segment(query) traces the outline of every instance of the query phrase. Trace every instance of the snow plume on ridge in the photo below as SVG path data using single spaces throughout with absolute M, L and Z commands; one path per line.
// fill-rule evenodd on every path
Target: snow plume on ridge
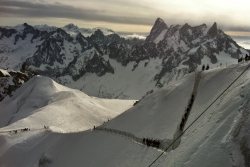
M 143 35 L 142 35 L 134 33 L 135 34 L 130 35 L 126 35 L 120 36 L 126 38 L 127 39 L 131 39 L 136 38 L 145 40 L 147 38 Z

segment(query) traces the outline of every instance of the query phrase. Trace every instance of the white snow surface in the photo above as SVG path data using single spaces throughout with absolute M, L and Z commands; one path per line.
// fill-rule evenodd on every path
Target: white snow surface
M 104 126 L 108 128 L 117 129 L 123 131 L 129 132 L 136 135 L 141 138 L 146 137 L 161 139 L 161 140 L 165 139 L 172 140 L 175 132 L 183 114 L 183 112 L 188 103 L 189 98 L 192 93 L 194 83 L 195 73 L 191 73 L 185 77 L 156 91 L 156 92 L 142 100 L 134 107 L 117 117 L 116 119 L 112 120 L 105 125 Z
M 8 72 L 7 70 L 0 69 L 0 72 L 5 76 L 11 77 L 9 76 L 11 76 Z
M 23 126 L 20 118 L 15 120 L 16 127 L 12 124 L 0 129 L 0 166 L 39 166 L 39 160 L 41 165 L 41 161 L 42 157 L 51 161 L 44 165 L 47 166 L 64 167 L 69 166 L 87 166 L 104 167 L 131 166 L 135 167 L 142 166 L 149 166 L 163 151 L 134 142 L 127 138 L 110 133 L 98 131 L 89 131 L 74 133 L 58 133 L 41 130 L 33 130 L 32 127 L 39 126 L 39 121 L 32 121 L 36 117 L 26 116 L 23 120 L 29 117 L 30 124 L 26 124 L 25 126 L 32 125 L 31 131 L 25 132 L 19 132 L 15 134 L 3 133 L 5 130 Z M 162 155 L 152 166 L 202 167 L 245 166 L 249 165 L 249 157 L 250 139 L 250 114 L 249 110 L 250 94 L 250 74 L 248 70 L 187 130 L 181 138 L 180 144 L 177 148 Z M 183 78 L 173 83 L 166 86 L 142 99 L 137 105 L 115 118 L 109 121 L 102 126 L 129 132 L 138 137 L 147 137 L 157 139 L 173 139 L 173 134 L 181 120 L 186 104 L 192 93 L 194 83 L 195 73 L 190 73 Z M 249 64 L 230 65 L 226 68 L 220 68 L 202 72 L 194 103 L 184 129 L 188 127 L 232 82 L 236 78 L 238 77 Z M 22 102 L 26 102 L 21 108 L 32 102 L 27 99 L 22 98 L 28 94 L 32 94 L 31 89 L 25 88 L 29 86 L 26 82 L 10 99 L 6 99 L 0 103 L 0 109 L 9 102 L 13 109 L 5 110 L 1 110 L 0 120 L 6 122 L 7 117 L 2 116 L 3 113 L 12 112 L 16 112 L 18 98 Z M 44 89 L 47 94 L 36 94 L 37 97 L 31 96 L 37 104 L 45 97 L 55 90 L 65 93 L 69 89 L 56 84 L 47 78 L 53 87 L 47 87 L 48 84 L 42 83 L 44 86 L 39 89 Z M 64 119 L 64 124 L 68 126 L 80 127 L 85 126 L 83 121 L 74 122 L 66 112 L 62 112 L 59 117 Z M 71 106 L 73 108 L 86 98 L 91 98 L 84 94 L 78 95 L 74 89 L 70 91 L 77 96 Z M 49 119 L 56 121 L 60 118 L 54 116 L 51 111 L 50 116 L 38 117 L 42 120 L 48 122 Z M 61 96 L 57 102 L 63 101 L 56 107 L 64 111 L 65 102 Z M 30 113 L 36 114 L 36 109 L 27 108 Z M 45 79 L 39 78 L 34 78 L 33 82 L 40 79 L 37 84 Z M 96 117 L 88 116 L 89 112 L 85 116 L 92 120 Z M 61 129 L 62 127 L 58 125 L 53 125 L 57 128 Z M 52 96 L 51 101 L 58 96 Z M 82 99 L 77 102 L 77 98 Z
M 139 99 L 147 93 L 147 91 L 152 90 L 155 86 L 156 81 L 154 79 L 155 75 L 160 72 L 161 68 L 161 62 L 162 60 L 158 58 L 149 60 L 151 61 L 145 60 L 140 62 L 137 67 L 133 72 L 132 70 L 135 62 L 131 62 L 125 67 L 113 59 L 109 59 L 108 55 L 104 55 L 104 59 L 110 62 L 111 66 L 115 68 L 115 74 L 106 73 L 104 76 L 100 77 L 95 74 L 89 73 L 86 74 L 78 80 L 75 83 L 70 76 L 66 76 L 60 77 L 57 81 L 66 86 L 68 86 L 82 91 L 89 95 L 106 98 L 132 99 Z M 82 63 L 79 61 L 84 61 L 84 58 L 89 58 L 85 55 L 93 56 L 96 50 L 92 49 L 93 50 L 86 51 L 90 53 L 83 54 L 83 58 L 79 60 L 78 64 Z M 146 61 L 148 63 L 147 68 L 143 67 Z
M 40 77 L 38 76 L 31 79 L 15 92 L 13 96 L 9 98 L 5 98 L 0 104 L 1 111 L 0 114 L 0 127 L 5 127 L 1 130 L 18 129 L 28 127 L 35 129 L 43 128 L 45 126 L 49 126 L 51 130 L 65 133 L 68 132 L 74 132 L 86 130 L 93 128 L 95 126 L 101 125 L 103 122 L 113 118 L 132 106 L 135 100 L 116 100 L 102 99 L 89 96 L 80 91 L 68 88 L 58 84 L 49 78 L 45 77 Z
M 201 65 L 198 65 L 198 69 L 202 70 L 202 66 L 203 64 L 205 65 L 209 64 L 210 69 L 218 68 L 222 67 L 226 67 L 230 65 L 237 64 L 238 62 L 238 60 L 233 58 L 231 58 L 230 54 L 226 53 L 223 51 L 221 52 L 218 53 L 220 54 L 216 54 L 217 62 L 218 63 L 212 64 L 211 63 L 211 59 L 206 55 L 204 55 L 204 57 L 201 61 Z
M 164 29 L 166 30 L 163 30 L 160 34 L 154 41 L 155 43 L 159 43 L 162 39 L 163 40 L 166 33 L 168 29 Z

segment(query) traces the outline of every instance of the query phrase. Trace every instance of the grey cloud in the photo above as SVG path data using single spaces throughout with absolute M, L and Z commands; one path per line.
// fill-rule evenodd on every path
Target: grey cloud
M 186 23 L 190 24 L 191 26 L 195 26 L 200 25 L 204 23 L 210 26 L 215 22 L 217 22 L 219 28 L 220 28 L 224 31 L 250 31 L 250 27 L 242 27 L 247 24 L 240 23 L 235 20 L 231 19 L 231 23 L 235 23 L 235 25 L 229 25 L 230 15 L 228 14 L 221 14 L 219 15 L 209 11 L 204 12 L 200 14 L 191 13 L 188 11 L 183 10 L 181 11 L 177 9 L 173 11 L 172 7 L 170 6 L 164 11 L 153 8 L 152 2 L 148 3 L 139 1 L 129 0 L 107 0 L 103 1 L 97 0 L 85 0 L 84 4 L 81 8 L 63 4 L 66 1 L 57 1 L 52 4 L 46 3 L 46 0 L 38 0 L 30 2 L 29 1 L 7 0 L 0 0 L 0 17 L 17 17 L 28 18 L 26 17 L 35 18 L 64 18 L 82 20 L 82 21 L 97 22 L 113 23 L 120 24 L 130 24 L 148 26 L 153 26 L 154 23 L 157 17 L 161 17 L 166 23 L 169 27 L 172 24 L 180 24 L 182 25 Z M 81 2 L 80 0 L 77 2 Z M 238 27 L 234 26 L 237 25 Z
M 223 29 L 227 31 L 232 31 L 245 32 L 250 32 L 250 27 L 244 27 L 236 26 L 238 27 L 231 26 L 233 27 L 226 26 L 222 26 Z
M 107 4 L 111 6 L 119 6 L 123 7 L 125 6 L 127 7 L 141 9 L 149 11 L 147 12 L 151 11 L 154 11 L 153 6 L 148 6 L 147 4 L 143 3 L 139 2 L 141 1 L 127 0 L 107 0 L 103 1 L 97 0 L 87 0 L 90 2 L 95 2 L 93 3 L 99 4 L 101 3 L 107 5 Z M 158 12 L 160 11 L 158 10 L 157 10 Z
M 35 3 L 20 1 L 0 1 L 0 15 L 1 17 L 6 16 L 10 14 L 17 17 L 43 17 L 62 18 L 66 18 L 82 20 L 89 21 L 100 21 L 114 23 L 132 24 L 141 25 L 152 25 L 155 19 L 156 18 L 145 18 L 129 16 L 118 16 L 114 14 L 105 14 L 108 12 L 104 10 L 86 9 L 82 8 L 78 8 L 71 6 L 58 3 L 50 4 L 39 3 Z

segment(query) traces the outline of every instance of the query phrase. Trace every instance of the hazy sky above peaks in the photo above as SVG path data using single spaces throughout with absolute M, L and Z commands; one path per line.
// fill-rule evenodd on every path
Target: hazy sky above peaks
M 158 17 L 162 18 L 169 27 L 172 24 L 182 24 L 187 23 L 193 26 L 200 25 L 204 23 L 210 26 L 215 22 L 217 22 L 218 27 L 225 31 L 236 33 L 240 32 L 239 35 L 244 35 L 250 32 L 250 0 L 175 0 L 141 0 L 139 1 L 131 0 L 53 0 L 0 0 L 0 26 L 12 26 L 26 22 L 31 25 L 36 25 L 47 24 L 53 26 L 62 27 L 70 22 L 80 27 L 88 28 L 101 27 L 106 27 L 116 31 L 139 32 L 150 32 L 151 29 L 155 21 Z

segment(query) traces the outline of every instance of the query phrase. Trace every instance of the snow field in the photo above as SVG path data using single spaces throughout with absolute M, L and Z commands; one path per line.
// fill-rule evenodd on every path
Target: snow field
M 131 133 L 141 138 L 146 137 L 163 140 L 165 139 L 169 140 L 173 140 L 174 133 L 175 133 L 181 120 L 181 118 L 184 113 L 186 107 L 191 96 L 193 89 L 195 74 L 193 73 L 171 84 L 166 86 L 143 99 L 134 107 L 125 112 L 114 119 L 106 123 L 104 127 L 123 131 Z
M 93 98 L 77 90 L 70 89 L 60 85 L 46 77 L 34 77 L 20 88 L 19 88 L 13 96 L 4 100 L 0 105 L 0 108 L 3 108 L 0 113 L 1 124 L 2 130 L 26 128 L 36 129 L 43 128 L 44 125 L 49 126 L 51 130 L 65 133 L 72 132 L 82 131 L 93 128 L 95 126 L 101 125 L 103 122 L 113 118 L 132 106 L 134 102 L 133 100 L 113 100 Z
M 135 143 L 125 138 L 107 133 L 104 132 L 88 131 L 87 132 L 64 134 L 45 132 L 41 132 L 28 139 L 24 137 L 25 133 L 20 133 L 15 135 L 16 138 L 20 139 L 18 144 L 13 145 L 0 157 L 0 167 L 6 164 L 10 166 L 38 166 L 39 159 L 43 155 L 51 159 L 52 162 L 48 165 L 53 167 L 56 166 L 64 167 L 71 166 L 77 167 L 84 166 L 96 166 L 94 167 L 113 166 L 148 166 L 152 161 L 159 153 L 156 149 Z M 13 144 L 12 138 L 13 136 L 7 136 L 5 139 L 7 144 Z M 158 161 L 155 166 L 160 166 L 166 162 L 164 161 Z
M 124 166 L 147 166 L 152 163 L 157 156 L 161 154 L 161 151 L 156 149 L 139 144 L 121 136 L 99 131 L 88 131 L 77 133 L 70 133 L 64 134 L 51 132 L 35 131 L 13 134 L 0 133 L 0 166 L 38 166 L 39 160 L 43 155 L 52 161 L 48 166 L 105 166 L 109 167 Z M 247 154 L 244 150 L 248 150 L 250 145 L 249 125 L 250 125 L 249 109 L 250 95 L 250 75 L 248 70 L 226 93 L 202 116 L 189 128 L 181 138 L 181 143 L 176 149 L 163 154 L 156 162 L 153 166 L 163 166 L 194 167 L 202 166 L 206 167 L 237 166 L 246 166 L 248 161 Z M 191 73 L 174 83 L 167 85 L 143 99 L 134 107 L 121 114 L 103 125 L 105 127 L 129 132 L 138 137 L 147 137 L 157 139 L 172 139 L 193 90 L 195 74 Z M 210 104 L 246 67 L 246 65 L 240 64 L 227 67 L 202 72 L 197 94 L 191 111 L 184 129 Z M 74 123 L 68 115 L 64 120 L 65 125 L 69 121 L 72 126 L 81 127 L 84 121 Z M 55 91 L 64 92 L 68 89 L 53 82 Z M 69 90 L 79 99 L 91 98 L 84 94 L 77 94 L 75 90 Z M 12 100 L 17 99 L 21 94 L 14 94 Z M 63 101 L 63 97 L 59 96 L 56 102 Z M 64 101 L 58 108 L 67 106 Z M 13 123 L 5 128 L 0 129 L 0 131 L 11 127 Z M 96 117 L 91 116 L 87 119 L 95 120 Z M 10 99 L 7 99 L 3 102 L 7 105 Z M 50 106 L 55 102 L 53 96 Z M 15 121 L 16 124 L 22 125 L 20 121 Z M 49 119 L 47 116 L 41 119 Z M 73 97 L 66 95 L 69 99 Z M 37 124 L 37 122 L 32 122 L 32 124 Z M 60 130 L 63 127 L 58 126 Z M 48 85 L 41 82 L 41 84 Z
M 244 158 L 240 149 L 239 148 L 240 142 L 238 142 L 247 136 L 241 137 L 236 136 L 237 133 L 242 133 L 238 126 L 240 125 L 246 127 L 246 122 L 242 125 L 241 120 L 244 112 L 244 108 L 248 108 L 249 113 L 249 99 L 243 95 L 250 91 L 249 89 L 250 83 L 249 76 L 249 72 L 247 72 L 220 98 L 188 129 L 182 137 L 180 146 L 175 151 L 170 153 L 167 157 L 167 166 L 170 166 L 174 164 L 178 166 L 206 166 L 244 166 Z M 188 119 L 184 129 L 188 127 L 211 102 L 216 99 L 219 95 L 246 67 L 246 65 L 234 65 L 227 68 L 221 69 L 217 69 L 203 72 L 197 95 Z M 248 135 L 248 140 L 250 139 Z
M 155 81 L 153 79 L 156 74 L 161 70 L 161 59 L 158 58 L 154 59 L 149 60 L 151 61 L 145 60 L 140 62 L 135 70 L 133 72 L 132 70 L 135 62 L 131 62 L 125 67 L 121 66 L 121 64 L 112 59 L 109 59 L 108 54 L 103 57 L 110 62 L 111 66 L 115 68 L 115 74 L 106 73 L 103 77 L 99 77 L 95 74 L 88 73 L 75 82 L 69 76 L 61 77 L 59 78 L 65 86 L 69 86 L 76 89 L 81 90 L 87 94 L 98 97 L 108 98 L 131 99 L 139 99 L 147 93 L 147 91 L 152 90 L 155 86 Z M 147 68 L 144 67 L 145 61 L 148 62 Z
M 32 34 L 27 34 L 27 36 L 23 41 L 20 37 L 16 43 L 16 45 L 13 44 L 15 40 L 15 35 L 13 35 L 9 38 L 3 37 L 2 41 L 1 39 L 0 42 L 1 50 L 5 51 L 4 53 L 0 53 L 0 67 L 4 69 L 7 68 L 9 68 L 15 70 L 19 70 L 21 66 L 20 62 L 21 63 L 25 61 L 27 58 L 32 57 L 35 52 L 36 52 L 37 48 L 36 46 L 41 44 L 44 41 L 40 41 L 40 38 L 34 39 L 32 44 L 31 42 L 30 42 L 33 36 Z

